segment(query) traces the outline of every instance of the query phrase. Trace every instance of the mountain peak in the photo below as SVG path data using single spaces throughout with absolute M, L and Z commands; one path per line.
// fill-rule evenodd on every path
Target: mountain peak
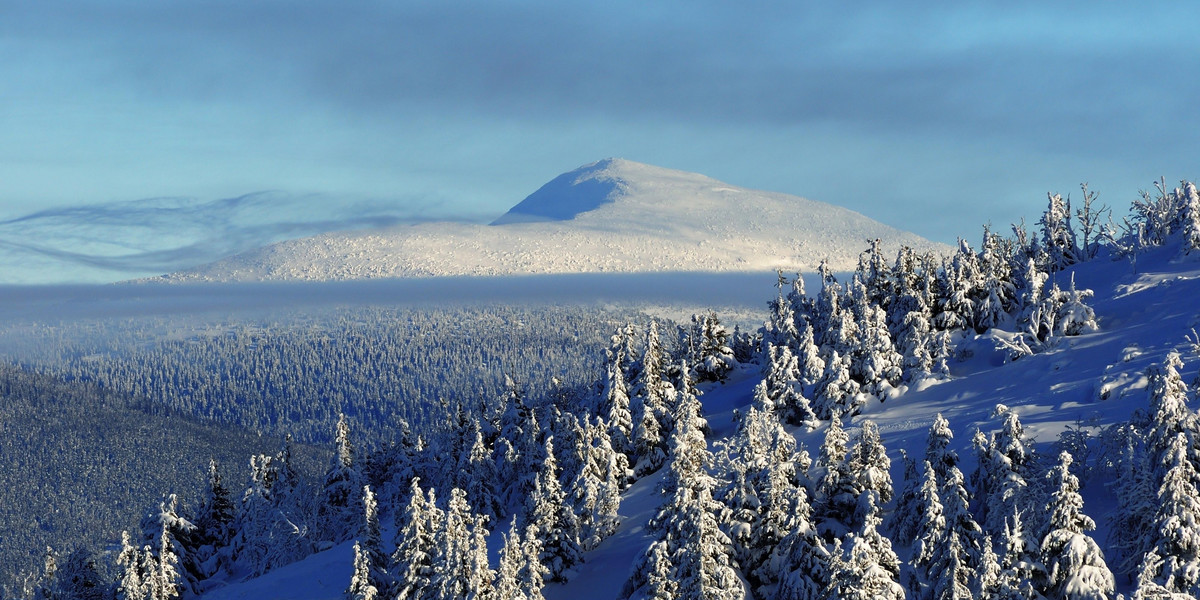
M 585 165 L 556 177 L 520 202 L 490 225 L 551 221 L 568 221 L 582 213 L 592 211 L 612 202 L 627 192 L 633 183 L 671 179 L 709 179 L 701 175 L 668 169 L 615 157 L 610 157 Z
M 530 222 L 570 220 L 580 213 L 590 211 L 612 201 L 621 188 L 621 178 L 616 174 L 623 160 L 614 158 L 607 158 L 559 175 L 528 196 L 490 224 L 499 225 Z

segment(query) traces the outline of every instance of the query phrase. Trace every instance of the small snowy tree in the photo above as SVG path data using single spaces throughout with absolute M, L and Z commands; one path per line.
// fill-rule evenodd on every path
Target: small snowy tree
M 1076 290 L 1074 274 L 1072 272 L 1068 291 L 1062 293 L 1061 303 L 1058 309 L 1055 326 L 1055 331 L 1057 335 L 1071 336 L 1098 331 L 1094 310 L 1085 303 L 1094 293 L 1090 290 Z
M 1048 475 L 1055 490 L 1045 510 L 1050 513 L 1050 530 L 1041 543 L 1042 561 L 1047 570 L 1047 579 L 1043 588 L 1048 597 L 1069 600 L 1107 600 L 1113 596 L 1115 584 L 1113 575 L 1105 563 L 1103 553 L 1093 539 L 1085 533 L 1095 528 L 1094 522 L 1082 512 L 1083 501 L 1078 492 L 1080 482 L 1069 470 L 1072 458 L 1068 452 L 1060 454 L 1060 463 Z

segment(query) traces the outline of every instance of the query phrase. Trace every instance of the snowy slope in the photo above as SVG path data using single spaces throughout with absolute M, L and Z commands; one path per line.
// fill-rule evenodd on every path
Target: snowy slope
M 1078 287 L 1095 289 L 1094 305 L 1101 331 L 1059 341 L 1057 348 L 1005 364 L 989 334 L 962 342 L 951 380 L 911 390 L 885 403 L 872 402 L 849 424 L 852 429 L 868 418 L 878 424 L 892 460 L 892 477 L 897 490 L 903 485 L 900 449 L 919 457 L 924 450 L 928 427 L 939 412 L 949 418 L 963 470 L 969 474 L 975 467 L 970 441 L 973 430 L 994 431 L 1002 424 L 991 413 L 998 402 L 1015 408 L 1039 452 L 1049 452 L 1061 431 L 1075 426 L 1097 427 L 1127 420 L 1132 411 L 1147 407 L 1146 368 L 1161 361 L 1173 349 L 1183 354 L 1185 381 L 1193 380 L 1200 357 L 1184 336 L 1200 324 L 1196 298 L 1200 293 L 1200 261 L 1177 262 L 1173 251 L 1158 250 L 1140 256 L 1136 274 L 1128 263 L 1096 261 L 1057 275 L 1060 285 L 1066 286 L 1073 271 Z M 623 496 L 621 529 L 588 555 L 567 585 L 549 585 L 544 592 L 548 600 L 609 600 L 618 594 L 636 557 L 650 542 L 643 529 L 661 500 L 655 493 L 657 475 L 640 480 Z M 206 598 L 340 598 L 351 572 L 349 551 L 341 547 L 259 579 L 227 586 Z M 758 372 L 752 368 L 740 370 L 727 385 L 707 388 L 701 399 L 713 430 L 711 440 L 732 433 L 731 410 L 749 404 Z M 1093 536 L 1104 547 L 1109 514 L 1115 506 L 1111 490 L 1098 477 L 1084 484 L 1085 510 L 1100 526 Z M 813 432 L 795 431 L 797 438 L 815 455 L 825 428 Z M 1129 592 L 1128 582 L 1118 579 L 1118 591 Z M 904 560 L 907 548 L 896 548 Z
M 822 259 L 828 259 L 836 272 L 852 269 L 869 239 L 881 238 L 886 254 L 905 244 L 920 250 L 944 251 L 946 247 L 882 224 L 842 208 L 789 195 L 738 188 L 698 174 L 675 171 L 620 159 L 606 159 L 557 177 L 491 224 L 431 223 L 352 232 L 333 233 L 279 243 L 164 278 L 171 281 L 328 280 L 360 278 L 608 272 L 715 271 L 813 271 Z

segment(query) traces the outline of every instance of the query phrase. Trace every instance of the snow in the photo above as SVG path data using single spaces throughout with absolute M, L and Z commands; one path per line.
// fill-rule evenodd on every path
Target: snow
M 975 469 L 971 440 L 972 430 L 994 431 L 1001 427 L 1003 417 L 994 414 L 996 404 L 1006 404 L 1019 414 L 1026 434 L 1041 453 L 1048 453 L 1061 432 L 1078 426 L 1097 427 L 1127 420 L 1133 411 L 1147 406 L 1145 370 L 1173 350 L 1183 353 L 1185 381 L 1195 378 L 1198 358 L 1186 337 L 1200 318 L 1194 299 L 1200 294 L 1200 265 L 1192 261 L 1176 261 L 1170 250 L 1146 253 L 1139 260 L 1137 273 L 1125 262 L 1093 261 L 1073 269 L 1078 288 L 1095 290 L 1093 302 L 1100 330 L 1079 336 L 1061 339 L 1054 349 L 1005 364 L 987 349 L 996 339 L 986 335 L 970 341 L 971 355 L 952 364 L 952 378 L 945 381 L 927 380 L 910 386 L 902 396 L 868 403 L 847 427 L 855 428 L 868 418 L 877 423 L 892 461 L 892 476 L 898 490 L 903 480 L 902 448 L 914 457 L 923 454 L 928 428 L 939 412 L 947 418 L 955 434 L 952 449 L 958 451 L 965 474 Z M 572 571 L 569 583 L 549 585 L 544 593 L 549 600 L 612 599 L 618 594 L 636 557 L 649 545 L 644 525 L 663 500 L 656 492 L 661 477 L 657 474 L 638 481 L 622 498 L 620 530 L 585 556 L 586 562 Z M 350 575 L 351 547 L 346 544 L 255 580 L 225 586 L 205 598 L 287 598 L 316 599 L 340 597 Z M 753 367 L 736 370 L 729 383 L 705 388 L 701 399 L 713 431 L 710 441 L 732 433 L 732 410 L 748 405 L 759 376 Z M 1106 516 L 1116 508 L 1112 490 L 1097 478 L 1083 482 L 1084 512 L 1097 520 L 1093 537 L 1104 548 L 1108 526 Z M 797 440 L 815 453 L 826 427 L 811 432 L 794 430 Z M 1128 582 L 1118 580 L 1118 591 L 1128 592 Z M 1066 283 L 1071 273 L 1061 273 L 1060 284 Z M 896 548 L 902 559 L 909 549 Z
M 315 280 L 564 273 L 695 272 L 814 271 L 821 260 L 828 260 L 834 272 L 852 270 L 869 240 L 881 239 L 885 253 L 893 253 L 903 244 L 920 251 L 946 252 L 950 248 L 885 225 L 846 209 L 794 196 L 735 187 L 698 174 L 670 170 L 620 159 L 607 159 L 558 176 L 490 225 L 442 222 L 335 233 L 282 242 L 156 280 L 174 282 L 284 280 Z

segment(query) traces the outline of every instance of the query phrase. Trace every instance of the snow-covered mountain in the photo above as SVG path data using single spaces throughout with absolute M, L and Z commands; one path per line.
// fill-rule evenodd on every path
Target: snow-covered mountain
M 490 224 L 428 223 L 322 235 L 278 243 L 163 278 L 169 281 L 327 280 L 393 277 L 534 274 L 595 272 L 734 271 L 811 271 L 824 259 L 836 270 L 850 270 L 869 240 L 879 238 L 886 254 L 905 244 L 919 250 L 943 251 L 947 247 L 880 223 L 846 209 L 785 194 L 739 188 L 702 175 L 666 169 L 616 158 L 603 160 L 558 176 Z

